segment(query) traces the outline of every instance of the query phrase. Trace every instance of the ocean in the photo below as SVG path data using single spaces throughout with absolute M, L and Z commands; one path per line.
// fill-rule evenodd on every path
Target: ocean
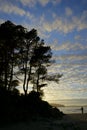
M 57 105 L 56 106 L 58 109 L 66 114 L 75 113 L 81 113 L 81 107 L 83 107 L 84 113 L 87 113 L 87 99 L 66 99 L 62 100 L 58 100 L 53 102 Z M 56 104 L 60 104 L 65 106 L 63 107 L 58 107 L 60 106 Z
M 67 106 L 63 107 L 57 107 L 59 110 L 66 114 L 81 113 L 82 113 L 81 111 L 81 107 L 77 106 L 72 106 L 74 107 L 70 106 Z M 83 112 L 86 113 L 87 113 L 87 106 L 83 106 L 84 111 Z

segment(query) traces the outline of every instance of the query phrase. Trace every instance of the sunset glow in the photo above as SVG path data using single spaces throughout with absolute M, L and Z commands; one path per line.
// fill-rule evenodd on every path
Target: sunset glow
M 74 99 L 87 98 L 87 0 L 0 0 L 0 23 L 2 23 L 5 21 L 9 20 L 16 24 L 18 24 L 22 25 L 28 29 L 30 30 L 34 27 L 36 29 L 40 38 L 44 40 L 47 45 L 51 46 L 53 55 L 52 59 L 56 61 L 56 63 L 52 64 L 52 66 L 48 68 L 48 72 L 51 73 L 58 73 L 63 74 L 62 78 L 60 80 L 59 84 L 53 83 L 55 82 L 49 83 L 48 82 L 48 87 L 44 87 L 44 95 L 45 93 L 44 99 L 50 101 L 50 100 L 67 99 Z

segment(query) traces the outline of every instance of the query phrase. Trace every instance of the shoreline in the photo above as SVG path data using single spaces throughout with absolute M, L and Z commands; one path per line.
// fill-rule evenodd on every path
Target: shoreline
M 80 107 L 78 106 L 73 107 L 75 106 L 66 106 L 64 107 L 57 107 L 59 110 L 66 114 L 77 114 L 77 113 L 81 114 L 82 112 L 86 114 L 87 112 L 87 107 L 84 107 L 83 105 L 83 111 L 82 111 L 81 107 L 82 109 L 81 105 Z

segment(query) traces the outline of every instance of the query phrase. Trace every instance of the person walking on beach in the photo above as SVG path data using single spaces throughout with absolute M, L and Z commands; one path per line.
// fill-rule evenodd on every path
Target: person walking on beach
M 82 106 L 81 109 L 82 115 L 84 110 Z

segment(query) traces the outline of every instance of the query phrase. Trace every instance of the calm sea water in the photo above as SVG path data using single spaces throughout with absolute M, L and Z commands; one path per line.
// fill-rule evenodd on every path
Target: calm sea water
M 61 111 L 65 113 L 65 114 L 72 113 L 81 113 L 81 107 L 85 108 L 84 109 L 84 113 L 87 113 L 87 99 L 69 99 L 65 100 L 66 99 L 62 100 L 58 100 L 54 102 L 57 104 L 61 104 L 65 106 L 63 107 L 58 107 L 60 110 Z
M 64 107 L 58 107 L 59 110 L 66 114 L 77 113 L 81 113 L 81 107 L 77 106 L 78 107 L 74 106 L 73 107 L 69 106 L 68 107 L 66 106 Z M 87 113 L 87 106 L 85 107 L 84 105 L 83 109 L 84 107 L 84 113 Z

